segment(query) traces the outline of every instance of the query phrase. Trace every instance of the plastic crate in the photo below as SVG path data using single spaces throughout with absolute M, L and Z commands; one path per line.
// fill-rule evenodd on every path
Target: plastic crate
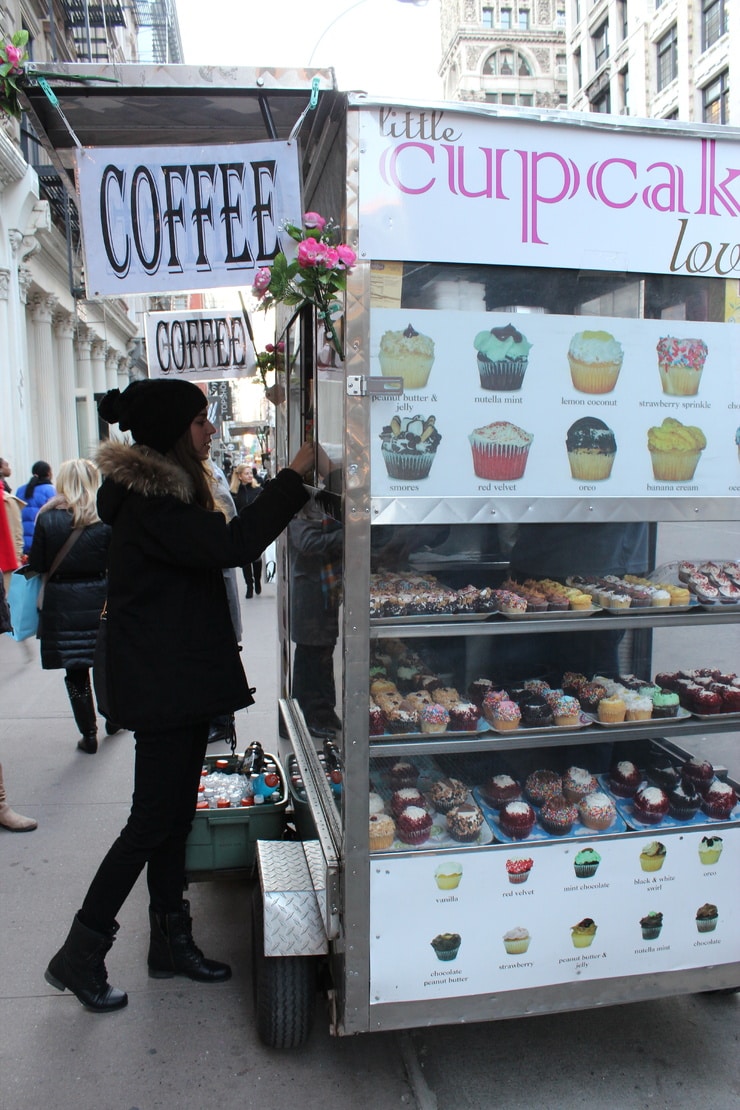
M 288 771 L 288 785 L 295 827 L 300 839 L 305 840 L 315 839 L 317 835 L 316 828 L 307 799 L 305 789 L 301 781 L 295 756 L 291 753 L 288 757 L 287 767 Z
M 266 752 L 264 756 L 275 764 L 280 780 L 280 799 L 248 807 L 196 810 L 191 831 L 186 844 L 185 870 L 188 878 L 206 878 L 219 873 L 252 869 L 256 853 L 255 844 L 258 839 L 276 840 L 282 838 L 285 829 L 288 795 L 286 775 L 277 757 Z M 210 770 L 215 769 L 216 760 L 228 759 L 227 771 L 235 771 L 240 757 L 208 756 L 205 761 Z

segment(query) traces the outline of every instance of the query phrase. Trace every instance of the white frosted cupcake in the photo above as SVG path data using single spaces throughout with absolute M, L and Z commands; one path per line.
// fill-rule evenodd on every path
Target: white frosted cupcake
M 568 351 L 568 357 L 573 385 L 577 391 L 592 394 L 603 394 L 611 392 L 615 387 L 623 361 L 623 347 L 609 332 L 596 330 L 585 330 L 573 336 Z

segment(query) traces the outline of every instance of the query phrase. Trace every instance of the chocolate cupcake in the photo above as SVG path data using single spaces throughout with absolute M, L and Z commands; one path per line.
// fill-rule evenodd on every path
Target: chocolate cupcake
M 558 793 L 547 799 L 542 806 L 539 815 L 539 822 L 546 831 L 554 835 L 565 835 L 570 831 L 578 815 L 578 810 L 575 804 L 569 802 L 562 794 Z
M 518 700 L 523 725 L 531 727 L 545 727 L 553 724 L 553 712 L 546 699 L 542 694 L 525 689 Z
M 447 830 L 452 838 L 461 843 L 472 843 L 478 840 L 483 823 L 483 815 L 478 807 L 470 803 L 463 803 L 450 810 L 447 814 Z
M 669 804 L 669 815 L 678 820 L 690 820 L 698 811 L 702 801 L 701 796 L 691 782 L 687 781 L 678 785 L 667 792 Z
M 524 839 L 529 835 L 535 823 L 536 816 L 534 810 L 526 802 L 514 801 L 506 804 L 500 811 L 499 817 L 501 830 L 513 839 Z

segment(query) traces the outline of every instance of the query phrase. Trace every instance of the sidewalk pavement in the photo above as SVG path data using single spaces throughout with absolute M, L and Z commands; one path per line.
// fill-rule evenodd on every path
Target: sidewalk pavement
M 148 935 L 146 886 L 142 878 L 119 915 L 121 929 L 107 962 L 111 982 L 129 991 L 129 1006 L 110 1016 L 86 1013 L 69 992 L 57 993 L 42 978 L 48 960 L 61 943 L 95 869 L 127 817 L 131 790 L 132 736 L 126 732 L 103 740 L 97 756 L 80 754 L 61 673 L 41 671 L 35 641 L 19 645 L 0 635 L 0 753 L 10 805 L 40 822 L 37 831 L 16 835 L 0 828 L 0 1107 L 4 1110 L 35 1110 L 46 1104 L 57 1110 L 231 1110 L 283 1110 L 287 1104 L 306 1110 L 380 1110 L 453 1108 L 459 1110 L 588 1107 L 593 1110 L 688 1110 L 702 1104 L 714 1110 L 736 1110 L 740 1100 L 737 1042 L 738 996 L 697 995 L 561 1015 L 335 1039 L 329 1036 L 326 1001 L 318 997 L 314 1032 L 304 1049 L 278 1052 L 260 1044 L 254 1028 L 250 959 L 249 881 L 193 883 L 189 888 L 196 940 L 208 955 L 231 962 L 234 974 L 228 984 L 202 985 L 184 979 L 150 980 L 145 969 Z M 257 694 L 257 705 L 237 716 L 239 750 L 255 739 L 275 751 L 277 732 L 277 616 L 274 584 L 267 584 L 261 597 L 243 601 L 245 667 Z

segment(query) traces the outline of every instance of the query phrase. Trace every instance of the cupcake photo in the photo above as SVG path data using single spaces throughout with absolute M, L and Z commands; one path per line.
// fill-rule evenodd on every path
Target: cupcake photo
M 486 390 L 515 391 L 520 389 L 528 363 L 528 355 L 532 345 L 511 323 L 506 326 L 480 332 L 476 335 L 473 344 L 477 352 L 477 360 L 481 387 Z
M 707 445 L 705 434 L 698 427 L 684 425 L 679 421 L 671 417 L 666 417 L 660 426 L 651 427 L 648 431 L 648 448 L 650 453 L 654 477 L 657 481 L 692 481 L 701 453 Z
M 593 417 L 585 417 L 576 421 L 569 429 L 566 436 L 566 445 L 572 477 L 577 480 L 592 481 L 606 480 L 610 477 L 617 448 L 614 432 L 601 420 Z
M 665 845 L 658 841 L 652 841 L 643 847 L 639 857 L 641 869 L 646 872 L 657 872 L 662 868 L 666 855 L 666 850 Z
M 418 415 L 408 418 L 396 414 L 380 434 L 382 455 L 390 478 L 405 481 L 415 481 L 427 478 L 442 438 L 436 429 L 434 415 L 425 417 Z
M 463 869 L 461 864 L 453 862 L 439 864 L 435 869 L 434 876 L 437 887 L 441 890 L 450 890 L 457 889 L 462 878 Z
M 708 350 L 706 343 L 700 339 L 665 337 L 658 340 L 657 348 L 658 363 L 661 385 L 665 394 L 675 396 L 688 396 L 697 394 Z
M 577 391 L 589 394 L 605 394 L 611 392 L 615 387 L 623 361 L 623 347 L 609 332 L 584 330 L 573 336 L 568 351 L 568 358 L 573 386 Z
M 697 930 L 701 933 L 711 932 L 715 930 L 718 922 L 718 910 L 715 904 L 706 903 L 697 910 L 695 918 L 696 922 Z
M 436 936 L 430 943 L 439 961 L 444 962 L 449 962 L 453 960 L 457 957 L 461 944 L 461 936 L 456 933 L 444 933 Z
M 503 939 L 505 949 L 508 954 L 521 954 L 527 952 L 531 938 L 529 931 L 523 927 L 515 927 L 504 934 Z
M 646 916 L 640 919 L 640 924 L 642 931 L 642 937 L 646 940 L 653 940 L 658 938 L 662 929 L 663 921 L 663 914 L 660 912 L 650 911 Z
M 429 337 L 419 333 L 410 325 L 403 331 L 386 331 L 380 340 L 379 357 L 382 377 L 402 377 L 405 390 L 421 389 L 425 387 L 434 361 L 434 341 Z
M 525 471 L 530 447 L 534 438 L 532 434 L 509 422 L 499 421 L 474 430 L 468 437 L 471 447 L 475 475 L 480 478 L 490 480 L 515 480 L 522 477 Z
M 585 948 L 591 946 L 597 930 L 597 926 L 591 918 L 584 918 L 576 925 L 571 928 L 571 939 L 574 947 L 579 948 Z
M 595 874 L 601 861 L 601 857 L 597 851 L 589 847 L 578 851 L 574 858 L 574 870 L 577 877 L 582 878 L 594 877 Z
M 510 884 L 520 885 L 527 882 L 530 872 L 533 866 L 533 859 L 529 858 L 520 858 L 516 859 L 506 859 L 506 870 Z
M 723 848 L 723 842 L 721 837 L 717 836 L 703 836 L 698 847 L 698 852 L 701 863 L 705 865 L 714 865 L 719 861 Z

